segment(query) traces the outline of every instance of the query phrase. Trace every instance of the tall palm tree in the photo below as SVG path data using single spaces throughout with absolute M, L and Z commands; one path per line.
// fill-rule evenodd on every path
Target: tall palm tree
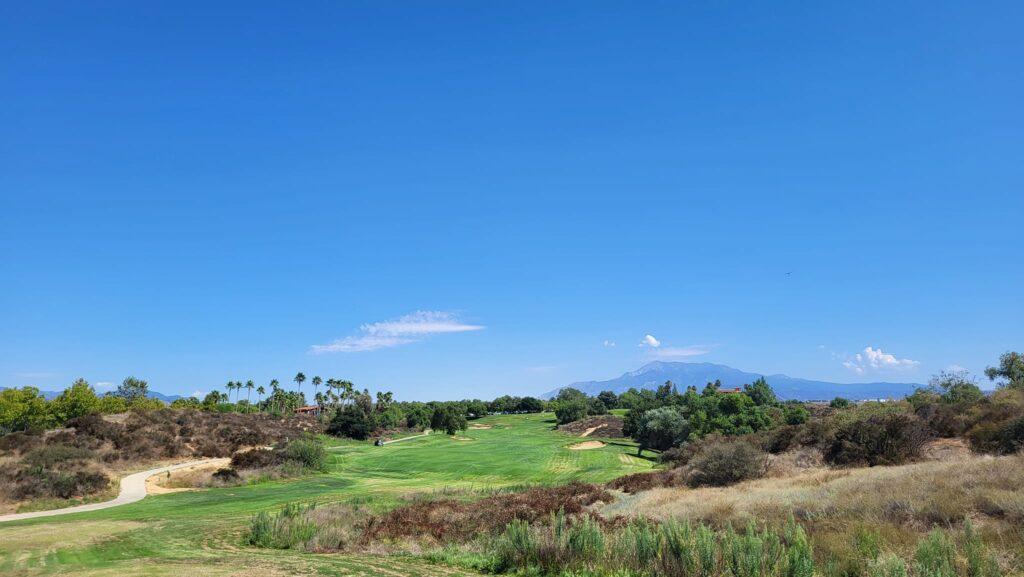
M 227 392 L 227 397 L 230 398 L 230 393 L 234 388 L 234 381 L 230 381 L 226 383 L 225 388 Z
M 255 385 L 252 380 L 248 380 L 244 385 L 247 390 L 247 412 L 251 412 L 251 393 Z
M 264 387 L 261 385 L 256 388 L 258 396 L 258 402 L 257 404 L 258 412 L 262 412 L 261 401 L 262 403 L 262 397 L 266 392 Z
M 318 386 L 323 382 L 320 376 L 314 376 L 311 381 L 311 382 L 314 387 L 314 398 L 316 397 L 317 389 L 318 391 Z
M 272 398 L 274 399 L 275 407 L 279 400 L 279 396 L 278 393 L 280 389 L 279 386 L 279 382 L 276 378 L 271 380 L 270 384 L 272 391 Z
M 306 380 L 306 376 L 302 372 L 298 372 L 293 380 L 297 385 L 297 391 L 301 393 L 301 387 L 302 383 Z

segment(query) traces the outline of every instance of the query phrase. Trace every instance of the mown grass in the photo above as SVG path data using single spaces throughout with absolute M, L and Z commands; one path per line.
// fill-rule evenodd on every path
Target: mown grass
M 412 493 L 491 489 L 536 484 L 556 484 L 574 480 L 601 483 L 623 474 L 648 470 L 654 464 L 646 460 L 622 457 L 636 452 L 635 444 L 617 439 L 601 449 L 574 452 L 564 448 L 575 440 L 552 430 L 554 418 L 546 415 L 491 416 L 476 422 L 493 426 L 464 432 L 470 441 L 455 441 L 440 433 L 383 447 L 338 440 L 328 440 L 328 473 L 295 480 L 154 496 L 137 503 L 100 511 L 0 525 L 0 575 L 31 575 L 75 572 L 82 575 L 240 574 L 431 575 L 463 571 L 426 565 L 415 559 L 314 555 L 284 550 L 255 550 L 242 543 L 252 515 L 294 502 L 349 503 L 380 511 L 390 508 Z M 133 522 L 132 530 L 112 532 L 98 527 L 121 527 L 120 522 Z M 47 535 L 47 539 L 21 538 L 26 532 L 31 535 Z

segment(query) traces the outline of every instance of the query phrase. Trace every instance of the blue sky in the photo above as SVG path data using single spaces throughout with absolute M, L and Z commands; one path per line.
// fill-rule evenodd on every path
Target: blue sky
M 8 3 L 0 16 L 0 385 L 61 389 L 79 376 L 105 384 L 136 374 L 167 394 L 210 390 L 229 380 L 287 380 L 299 370 L 417 399 L 540 393 L 571 381 L 609 378 L 655 359 L 720 362 L 750 371 L 841 381 L 920 380 L 952 364 L 979 373 L 1005 350 L 1024 348 L 1024 220 L 1023 7 L 1019 2 L 789 3 L 578 2 L 310 2 L 291 7 L 278 3 Z

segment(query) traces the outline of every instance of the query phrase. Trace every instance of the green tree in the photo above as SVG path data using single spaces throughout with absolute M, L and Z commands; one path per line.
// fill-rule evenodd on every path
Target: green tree
M 262 398 L 264 394 L 265 396 L 266 391 L 264 386 L 261 385 L 256 388 L 256 391 L 258 396 L 258 400 L 257 407 L 259 412 L 262 412 Z
M 46 400 L 36 387 L 24 387 L 19 389 L 11 388 L 0 391 L 0 434 L 37 428 L 46 428 L 52 424 L 52 416 L 47 409 Z
M 607 390 L 606 391 L 602 391 L 597 395 L 597 399 L 600 400 L 607 410 L 611 410 L 617 408 L 618 404 L 618 397 L 613 391 Z
M 586 418 L 588 415 L 588 405 L 586 401 L 582 399 L 578 399 L 561 402 L 559 402 L 555 412 L 558 424 L 566 424 Z
M 994 381 L 999 380 L 999 387 L 1006 387 L 1014 389 L 1024 389 L 1024 355 L 1018 352 L 1008 351 L 1000 356 L 1000 360 L 999 367 L 989 367 L 985 369 L 985 374 L 990 380 Z
M 298 372 L 293 380 L 297 385 L 297 392 L 301 392 L 301 387 L 302 383 L 306 380 L 306 376 L 302 372 Z
M 534 397 L 527 396 L 520 399 L 515 409 L 521 412 L 530 413 L 542 412 L 544 409 L 544 402 Z
M 99 399 L 99 412 L 103 414 L 111 414 L 122 413 L 128 410 L 128 405 L 124 398 L 108 393 Z
M 943 402 L 951 404 L 968 403 L 975 403 L 983 398 L 984 394 L 967 371 L 961 370 L 944 371 L 930 379 L 929 386 L 936 391 L 941 391 L 940 397 Z
M 661 450 L 665 450 L 674 446 L 678 446 L 686 441 L 691 431 L 689 423 L 679 410 L 675 407 L 666 406 L 650 410 L 644 413 L 639 429 L 633 437 L 640 443 L 640 453 L 643 449 L 650 448 Z
M 320 376 L 314 376 L 311 380 L 312 385 L 314 386 L 314 398 L 318 398 L 318 387 L 324 382 Z
M 358 440 L 365 440 L 376 430 L 377 424 L 373 412 L 368 413 L 355 405 L 349 405 L 335 413 L 325 431 L 331 435 L 351 438 Z
M 114 393 L 114 395 L 124 399 L 126 403 L 130 406 L 146 399 L 148 395 L 148 383 L 144 380 L 130 376 L 125 378 Z
M 555 400 L 561 402 L 580 401 L 584 401 L 587 399 L 587 395 L 580 390 L 570 387 L 566 387 L 559 390 Z
M 246 401 L 247 405 L 247 411 L 250 407 L 251 395 L 252 390 L 256 387 L 252 380 L 248 380 L 244 385 L 247 391 L 247 397 Z
M 80 378 L 50 402 L 50 410 L 57 424 L 63 424 L 70 420 L 90 413 L 99 412 L 100 400 L 92 386 L 86 381 Z
M 774 406 L 778 404 L 778 400 L 773 390 L 762 376 L 756 380 L 753 384 L 744 385 L 744 393 L 752 399 L 755 405 L 762 406 Z

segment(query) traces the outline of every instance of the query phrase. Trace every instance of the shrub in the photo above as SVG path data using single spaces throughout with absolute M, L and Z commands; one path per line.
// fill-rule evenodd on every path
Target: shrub
M 46 445 L 32 450 L 25 454 L 23 461 L 30 465 L 46 468 L 51 468 L 69 461 L 84 460 L 91 458 L 94 454 L 91 450 L 61 445 Z
M 744 441 L 728 441 L 708 445 L 702 452 L 689 463 L 692 468 L 688 481 L 691 486 L 722 486 L 760 477 L 765 473 L 767 460 L 766 454 Z
M 589 414 L 588 410 L 588 406 L 586 402 L 582 400 L 570 400 L 560 402 L 555 411 L 558 424 L 563 425 L 586 418 Z
M 845 398 L 841 397 L 835 397 L 829 404 L 830 407 L 836 409 L 843 409 L 847 408 L 851 406 L 851 401 Z
M 224 484 L 233 484 L 239 482 L 241 478 L 237 471 L 232 468 L 220 468 L 211 475 L 214 480 Z
M 281 452 L 273 450 L 253 449 L 254 450 L 240 451 L 231 456 L 231 468 L 238 470 L 256 469 L 274 467 L 281 464 L 284 460 L 284 456 Z
M 294 462 L 301 464 L 305 469 L 312 471 L 325 471 L 327 467 L 327 455 L 323 442 L 313 436 L 300 439 L 294 439 L 287 444 L 283 451 L 285 459 Z
M 926 429 L 915 416 L 899 413 L 875 414 L 847 422 L 839 428 L 832 443 L 825 452 L 825 460 L 831 464 L 844 466 L 859 465 L 893 465 L 902 464 L 918 458 L 925 443 L 930 437 Z

